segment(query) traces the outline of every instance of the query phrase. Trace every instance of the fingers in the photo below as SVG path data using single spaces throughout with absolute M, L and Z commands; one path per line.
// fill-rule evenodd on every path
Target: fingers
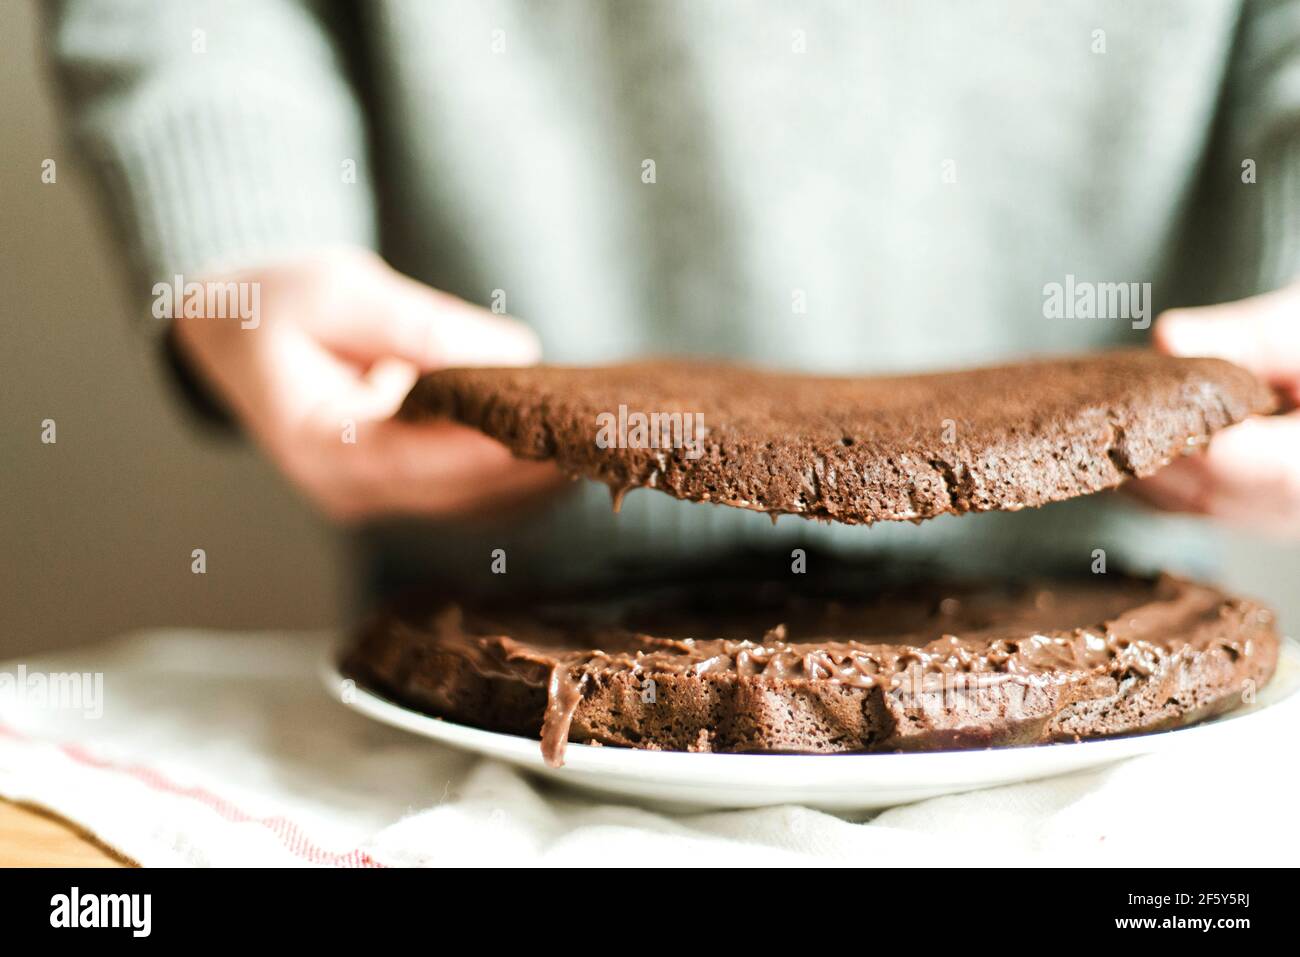
M 423 338 L 420 348 L 425 350 L 426 362 L 422 369 L 450 366 L 516 366 L 533 364 L 541 360 L 541 347 L 537 336 L 530 328 L 507 316 L 500 316 L 403 276 L 398 276 L 400 293 L 391 300 L 393 329 L 407 329 L 410 335 Z
M 422 514 L 467 516 L 488 511 L 562 487 L 566 482 L 552 463 L 516 459 L 503 446 L 473 430 L 450 424 L 442 424 L 436 437 L 428 435 L 429 428 L 390 422 L 378 423 L 372 437 L 378 451 L 376 458 L 380 463 L 392 463 L 392 470 L 378 477 L 379 498 L 389 510 Z
M 1300 414 L 1249 419 L 1217 435 L 1203 454 L 1182 458 L 1153 476 L 1130 484 L 1131 492 L 1156 507 L 1204 515 L 1284 535 L 1300 535 L 1300 418 Z M 1170 354 L 1212 356 L 1227 359 L 1255 372 L 1295 403 L 1300 397 L 1300 284 L 1276 292 L 1215 306 L 1167 311 L 1158 318 L 1153 337 L 1157 347 Z
M 320 304 L 304 311 L 304 321 L 323 344 L 360 363 L 391 357 L 403 359 L 422 371 L 451 366 L 512 366 L 532 364 L 540 360 L 540 342 L 531 329 L 510 317 L 500 316 L 397 273 L 372 256 L 360 268 L 344 269 L 340 263 L 325 281 L 318 279 L 313 291 Z
M 337 398 L 336 418 L 347 418 L 361 422 L 377 421 L 391 417 L 398 409 L 418 377 L 418 370 L 414 364 L 403 359 L 391 358 L 379 359 L 363 373 L 352 378 Z
M 412 425 L 391 420 L 421 371 L 445 365 L 509 365 L 538 361 L 538 340 L 528 328 L 399 275 L 375 256 L 355 250 L 338 250 L 259 272 L 266 321 L 251 329 L 208 321 L 177 329 L 181 342 L 259 444 L 295 484 L 330 515 L 344 521 L 393 512 L 452 517 L 489 513 L 541 495 L 564 483 L 555 467 L 514 459 L 504 447 L 478 433 L 450 423 Z
M 309 344 L 302 349 L 278 354 L 275 366 L 289 377 L 276 381 L 290 393 L 275 402 L 277 413 L 254 419 L 255 435 L 289 477 L 333 519 L 346 522 L 393 513 L 463 518 L 508 507 L 560 487 L 564 483 L 554 466 L 515 459 L 504 446 L 469 428 L 446 422 L 412 425 L 390 419 L 417 375 L 413 364 L 394 359 L 377 362 L 363 376 Z M 326 385 L 325 393 L 303 394 L 304 380 Z
M 1158 508 L 1204 515 L 1285 535 L 1300 534 L 1300 412 L 1284 416 L 1250 419 L 1217 435 L 1204 453 L 1184 457 L 1149 478 L 1129 484 L 1133 493 Z
M 542 494 L 562 482 L 555 467 L 515 459 L 505 447 L 476 431 L 446 421 L 414 425 L 391 419 L 418 374 L 413 363 L 391 358 L 374 363 L 364 374 L 301 336 L 293 336 L 268 361 L 279 375 L 274 380 L 282 396 L 274 401 L 275 412 L 259 421 L 270 426 L 260 438 L 290 478 L 335 520 L 350 521 L 383 514 L 404 513 L 443 517 L 464 517 Z
M 1154 332 L 1155 345 L 1161 350 L 1175 355 L 1220 357 L 1244 366 L 1275 385 L 1291 387 L 1300 382 L 1300 287 L 1292 286 L 1275 292 L 1221 305 L 1167 311 L 1158 318 Z
M 521 501 L 541 497 L 564 486 L 564 480 L 554 465 L 515 459 L 503 446 L 475 431 L 453 424 L 412 425 L 390 421 L 371 422 L 358 429 L 355 442 L 332 452 L 333 470 L 321 502 L 333 517 L 345 521 L 391 513 L 463 518 L 507 508 Z

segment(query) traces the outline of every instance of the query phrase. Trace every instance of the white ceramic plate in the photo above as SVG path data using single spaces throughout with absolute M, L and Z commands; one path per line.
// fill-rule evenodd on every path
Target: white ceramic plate
M 876 809 L 949 794 L 1069 773 L 1175 747 L 1197 746 L 1214 736 L 1249 735 L 1258 721 L 1281 719 L 1280 709 L 1300 710 L 1300 646 L 1288 640 L 1284 642 L 1276 675 L 1258 696 L 1255 703 L 1214 720 L 1176 730 L 1114 739 L 986 750 L 896 754 L 793 755 L 750 755 L 662 752 L 568 744 L 563 768 L 550 768 L 542 761 L 539 740 L 482 730 L 433 717 L 399 706 L 342 678 L 332 653 L 322 667 L 327 688 L 348 706 L 374 719 L 461 749 L 502 760 L 568 786 L 608 797 L 682 808 L 742 808 L 792 803 L 841 812 Z

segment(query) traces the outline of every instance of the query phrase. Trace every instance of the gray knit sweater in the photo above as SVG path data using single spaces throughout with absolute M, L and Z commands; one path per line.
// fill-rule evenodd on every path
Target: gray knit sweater
M 730 2 L 726 0 L 377 0 L 357 6 L 284 0 L 66 0 L 54 5 L 48 41 L 76 141 L 84 148 L 132 259 L 133 290 L 143 299 L 155 281 L 339 240 L 378 248 L 402 271 L 481 304 L 503 294 L 509 311 L 535 327 L 550 361 L 597 362 L 652 352 L 713 354 L 816 370 L 917 370 L 1142 340 L 1141 321 L 1055 317 L 1044 303 L 1050 283 L 1149 283 L 1155 309 L 1269 289 L 1296 274 L 1300 250 L 1300 3 L 1193 0 L 1186 2 Z M 1084 567 L 1094 547 L 1114 548 L 1130 561 L 1194 565 L 1208 554 L 1176 521 L 1150 519 L 1102 498 L 1023 514 L 967 517 L 914 526 L 837 529 L 676 502 L 651 492 L 635 493 L 615 518 L 600 489 L 583 489 L 538 521 L 482 531 L 391 529 L 378 536 L 390 570 L 487 568 L 489 548 L 513 548 L 511 569 L 577 568 L 618 551 L 701 551 L 734 540 L 830 539 L 843 547 L 921 549 L 980 564 L 1013 563 L 1047 545 Z

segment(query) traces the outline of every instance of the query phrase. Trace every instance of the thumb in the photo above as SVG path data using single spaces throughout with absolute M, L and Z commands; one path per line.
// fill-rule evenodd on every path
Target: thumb
M 538 337 L 529 327 L 511 317 L 499 315 L 406 277 L 399 276 L 394 295 L 389 301 L 388 319 L 395 341 L 414 347 L 404 355 L 422 369 L 450 366 L 508 366 L 529 365 L 540 361 L 541 349 Z
M 448 366 L 515 366 L 539 362 L 541 351 L 537 336 L 528 327 L 511 318 L 498 315 L 387 269 L 382 275 L 368 278 L 356 293 L 332 304 L 322 321 L 315 323 L 317 336 L 332 349 L 365 363 L 387 358 L 403 359 L 422 371 Z
M 1270 293 L 1214 306 L 1168 310 L 1158 318 L 1154 332 L 1155 344 L 1160 350 L 1174 355 L 1219 357 L 1239 364 L 1276 385 L 1293 384 L 1300 379 L 1300 284 Z

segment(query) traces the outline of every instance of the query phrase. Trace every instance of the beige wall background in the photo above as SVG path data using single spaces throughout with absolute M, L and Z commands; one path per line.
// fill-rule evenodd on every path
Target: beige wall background
M 349 590 L 341 538 L 316 518 L 249 448 L 205 440 L 188 427 L 166 387 L 148 341 L 131 330 L 110 240 L 76 160 L 60 141 L 38 51 L 35 5 L 0 2 L 0 231 L 0 544 L 0 658 L 93 641 L 145 626 L 180 625 L 231 628 L 318 627 L 339 621 Z M 1300 623 L 1300 548 L 1241 536 L 1228 545 L 1229 584 L 1273 602 L 1293 634 Z M 56 420 L 57 444 L 44 446 L 40 439 L 42 419 Z M 207 575 L 190 573 L 193 548 L 207 550 Z M 49 157 L 57 162 L 57 183 L 41 184 L 41 163 Z
M 40 55 L 36 4 L 0 2 L 0 231 L 0 502 L 0 657 L 98 640 L 143 626 L 180 624 L 228 628 L 315 627 L 336 621 L 345 599 L 341 543 L 250 450 L 236 443 L 207 441 L 188 426 L 167 387 L 149 340 L 133 330 L 109 236 L 76 158 L 61 142 Z M 193 548 L 207 550 L 207 574 L 190 573 Z M 57 162 L 57 183 L 42 184 L 40 166 L 47 157 Z M 57 443 L 41 444 L 43 419 L 55 419 Z

